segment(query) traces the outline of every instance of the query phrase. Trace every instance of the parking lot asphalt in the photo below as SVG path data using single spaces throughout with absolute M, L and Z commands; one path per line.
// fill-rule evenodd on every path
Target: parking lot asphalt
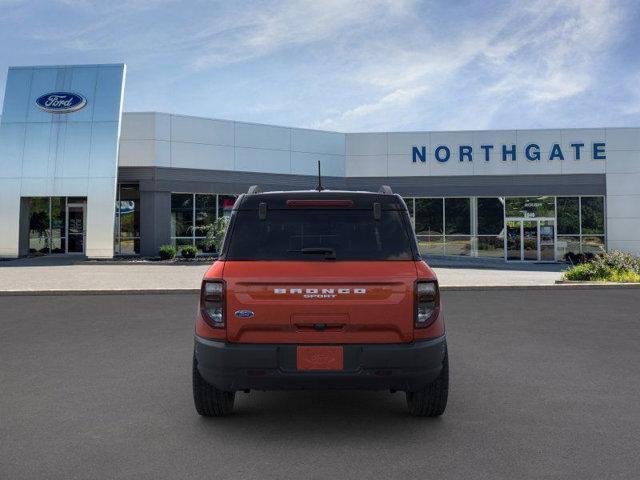
M 448 291 L 444 293 L 451 365 L 451 389 L 448 410 L 440 419 L 416 419 L 406 414 L 403 394 L 382 392 L 254 392 L 238 395 L 235 414 L 223 419 L 200 419 L 192 405 L 190 375 L 195 294 L 166 295 L 0 297 L 0 479 L 181 479 L 185 478 L 280 479 L 370 478 L 507 479 L 632 479 L 640 473 L 640 297 L 637 290 Z

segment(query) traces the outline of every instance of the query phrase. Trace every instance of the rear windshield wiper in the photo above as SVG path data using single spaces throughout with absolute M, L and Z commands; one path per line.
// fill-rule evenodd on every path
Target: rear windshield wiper
M 308 254 L 324 254 L 326 259 L 336 259 L 336 253 L 333 248 L 323 247 L 310 247 L 306 248 L 302 248 L 299 253 Z

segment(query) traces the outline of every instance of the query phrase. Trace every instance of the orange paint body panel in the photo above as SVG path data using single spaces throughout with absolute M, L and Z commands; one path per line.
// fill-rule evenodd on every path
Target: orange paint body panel
M 226 287 L 226 329 L 216 329 L 209 326 L 197 313 L 196 334 L 208 338 L 223 338 L 232 343 L 348 344 L 353 343 L 407 343 L 417 339 L 432 338 L 444 334 L 444 325 L 440 318 L 424 329 L 414 329 L 415 307 L 415 280 L 436 279 L 433 272 L 424 262 L 412 261 L 264 261 L 260 262 L 244 261 L 215 262 L 205 275 L 205 279 L 224 279 Z M 235 312 L 250 311 L 253 315 L 249 317 L 236 316 Z

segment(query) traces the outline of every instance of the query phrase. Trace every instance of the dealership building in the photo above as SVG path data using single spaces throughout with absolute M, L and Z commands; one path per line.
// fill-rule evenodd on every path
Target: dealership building
M 152 112 L 122 112 L 126 67 L 122 64 L 103 65 L 12 67 L 8 72 L 0 129 L 0 258 L 41 254 L 83 254 L 91 258 L 107 258 L 117 255 L 156 255 L 161 244 L 193 245 L 207 252 L 202 227 L 230 214 L 236 196 L 256 183 L 264 190 L 295 190 L 315 188 L 317 161 L 321 161 L 324 187 L 335 190 L 377 190 L 385 184 L 405 198 L 422 253 L 430 256 L 445 255 L 501 259 L 509 261 L 559 261 L 568 252 L 596 252 L 617 249 L 640 254 L 640 128 L 605 128 L 432 132 L 428 131 L 359 133 L 334 132 Z

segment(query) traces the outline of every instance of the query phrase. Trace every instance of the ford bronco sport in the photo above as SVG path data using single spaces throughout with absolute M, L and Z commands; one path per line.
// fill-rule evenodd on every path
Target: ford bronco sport
M 204 416 L 222 416 L 232 411 L 236 391 L 307 389 L 357 389 L 405 391 L 409 413 L 416 416 L 439 416 L 445 411 L 448 393 L 448 359 L 442 307 L 436 276 L 419 255 L 407 208 L 402 198 L 384 186 L 379 193 L 339 191 L 260 192 L 255 186 L 235 202 L 219 257 L 204 275 L 196 320 L 193 365 L 193 395 L 197 412 Z

